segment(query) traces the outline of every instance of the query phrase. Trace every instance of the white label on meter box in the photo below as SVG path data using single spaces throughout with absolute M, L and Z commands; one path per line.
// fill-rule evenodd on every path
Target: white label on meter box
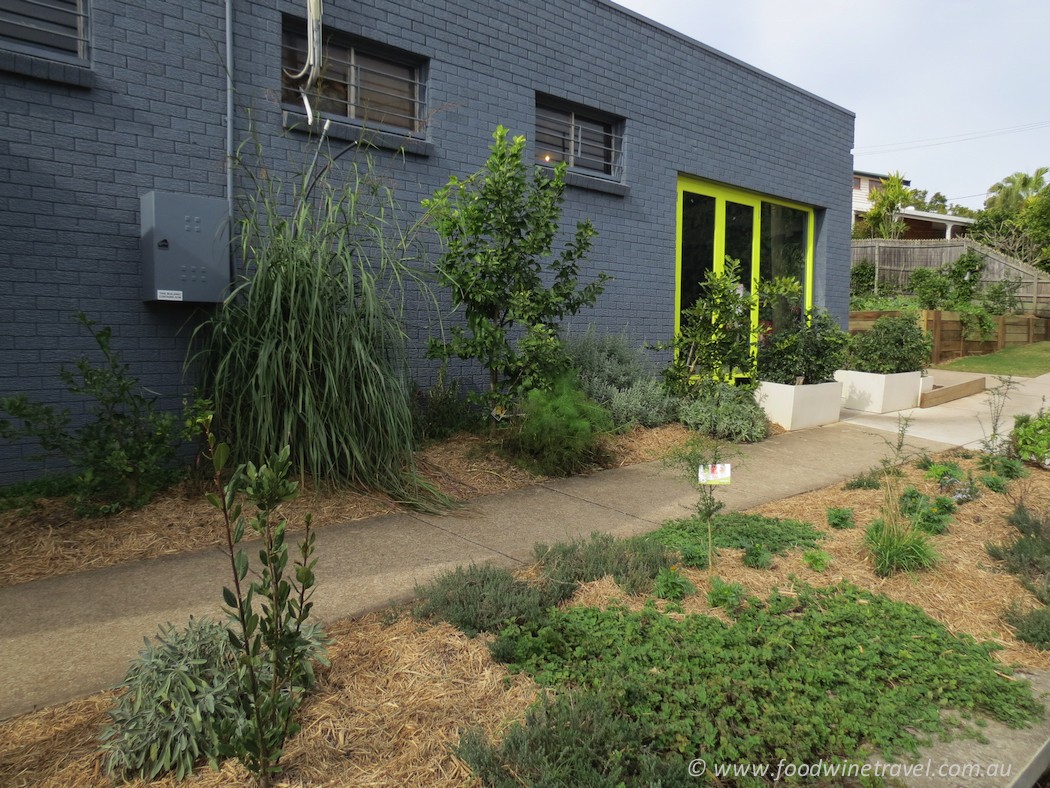
M 179 290 L 165 290 L 157 289 L 156 294 L 157 300 L 162 301 L 176 301 L 180 302 L 183 301 L 183 291 Z

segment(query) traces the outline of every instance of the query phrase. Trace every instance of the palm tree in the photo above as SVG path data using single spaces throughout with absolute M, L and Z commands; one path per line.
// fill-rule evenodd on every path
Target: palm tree
M 1046 176 L 1050 171 L 1049 167 L 1040 167 L 1030 175 L 1020 171 L 1006 177 L 989 188 L 989 196 L 985 202 L 985 209 L 998 209 L 1011 213 L 1019 212 L 1027 201 L 1047 186 Z

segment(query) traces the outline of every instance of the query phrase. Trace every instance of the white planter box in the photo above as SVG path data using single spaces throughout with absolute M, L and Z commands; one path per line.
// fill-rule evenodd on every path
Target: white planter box
M 843 384 L 843 397 L 842 406 L 849 409 L 878 413 L 884 413 L 917 407 L 922 390 L 922 376 L 921 371 L 898 373 L 889 375 L 848 370 L 840 370 L 835 373 L 835 379 Z
M 759 382 L 759 401 L 769 420 L 790 431 L 838 422 L 841 403 L 842 383 L 836 382 L 819 384 L 789 385 L 767 382 Z
M 932 375 L 928 374 L 920 377 L 920 395 L 931 392 L 934 387 L 934 383 Z

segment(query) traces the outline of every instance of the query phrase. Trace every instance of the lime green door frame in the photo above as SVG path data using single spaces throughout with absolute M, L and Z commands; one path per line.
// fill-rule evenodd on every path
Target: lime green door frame
M 800 204 L 679 174 L 677 185 L 675 306 L 674 317 L 675 334 L 679 331 L 681 310 L 692 304 L 682 304 L 683 246 L 684 207 L 687 193 L 714 199 L 713 258 L 711 262 L 714 272 L 723 272 L 726 253 L 727 203 L 752 207 L 751 271 L 741 271 L 742 279 L 749 282 L 751 293 L 759 287 L 762 267 L 762 204 L 780 206 L 803 212 L 806 216 L 805 241 L 804 305 L 806 309 L 812 308 L 815 233 L 813 208 Z M 752 316 L 753 328 L 758 331 L 758 311 L 756 306 Z

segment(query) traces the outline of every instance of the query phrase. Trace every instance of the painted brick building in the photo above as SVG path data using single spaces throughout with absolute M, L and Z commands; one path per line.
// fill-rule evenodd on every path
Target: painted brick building
M 329 0 L 324 7 L 325 74 L 313 106 L 338 120 L 331 129 L 332 145 L 366 136 L 403 204 L 412 211 L 452 174 L 467 175 L 483 163 L 497 123 L 527 137 L 537 161 L 570 160 L 564 223 L 590 217 L 598 232 L 584 278 L 603 270 L 615 278 L 585 321 L 647 341 L 668 340 L 696 279 L 725 255 L 748 256 L 757 277 L 792 271 L 807 278 L 811 300 L 844 320 L 848 302 L 853 113 L 604 0 L 525 0 L 499 5 L 468 0 L 427 1 Z M 284 0 L 175 0 L 165 3 L 57 0 L 57 17 L 45 20 L 28 0 L 12 0 L 25 14 L 0 29 L 0 273 L 0 394 L 25 392 L 42 401 L 63 402 L 57 366 L 90 349 L 92 341 L 69 318 L 78 309 L 114 330 L 113 342 L 142 381 L 173 405 L 192 383 L 182 373 L 188 338 L 202 305 L 143 300 L 139 208 L 142 195 L 153 190 L 224 199 L 227 195 L 227 56 L 232 64 L 233 140 L 247 137 L 249 109 L 255 131 L 278 168 L 302 161 L 310 143 L 291 71 L 302 61 L 307 3 Z M 0 484 L 22 479 L 30 446 L 1 445 Z M 413 320 L 413 358 L 420 359 L 428 326 L 422 309 Z M 227 10 L 232 18 L 232 49 L 226 52 Z

